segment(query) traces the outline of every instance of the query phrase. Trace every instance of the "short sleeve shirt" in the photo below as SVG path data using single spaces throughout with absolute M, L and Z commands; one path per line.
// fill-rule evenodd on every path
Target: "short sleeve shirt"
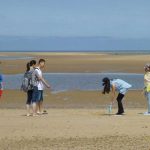
M 42 81 L 40 80 L 38 80 L 36 84 L 36 85 L 38 88 L 38 90 L 44 90 L 44 85 Z M 36 68 L 35 71 L 35 76 L 40 77 L 42 77 L 42 75 L 43 77 L 42 72 L 40 68 Z
M 128 89 L 132 87 L 133 86 L 128 83 L 120 79 L 113 79 L 115 80 L 111 80 L 110 84 L 111 82 L 111 86 L 114 85 L 115 86 L 117 91 L 122 94 L 125 94 L 128 90 Z

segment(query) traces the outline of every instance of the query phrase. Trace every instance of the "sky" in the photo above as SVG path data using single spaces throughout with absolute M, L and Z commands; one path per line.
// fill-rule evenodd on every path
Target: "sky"
M 150 14 L 150 10 L 149 8 L 150 4 L 150 0 L 0 0 L 0 37 L 11 36 L 18 36 L 25 37 L 23 36 L 38 37 L 105 37 L 123 39 L 150 39 L 150 20 L 149 18 Z
M 149 8 L 150 4 L 150 0 L 0 0 L 0 35 L 4 35 L 33 36 L 93 36 L 101 36 L 122 37 L 120 38 L 128 37 L 132 37 L 139 38 L 137 37 L 150 38 L 150 20 L 149 18 L 150 14 L 150 10 Z

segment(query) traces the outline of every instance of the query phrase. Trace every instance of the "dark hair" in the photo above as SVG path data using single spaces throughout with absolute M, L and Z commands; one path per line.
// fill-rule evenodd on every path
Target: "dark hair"
M 146 64 L 144 68 L 145 70 L 145 72 L 150 72 L 150 64 Z
M 30 62 L 30 66 L 36 65 L 36 60 L 31 60 Z
M 42 61 L 43 62 L 45 63 L 45 60 L 44 59 L 40 59 L 39 61 L 39 65 Z
M 30 62 L 28 62 L 26 66 L 27 69 L 26 70 L 27 72 L 30 71 Z
M 103 92 L 103 94 L 108 93 L 109 94 L 111 86 L 110 88 L 110 79 L 108 77 L 104 77 L 106 78 L 103 78 L 102 82 L 104 83 L 102 84 L 104 87 L 102 94 Z

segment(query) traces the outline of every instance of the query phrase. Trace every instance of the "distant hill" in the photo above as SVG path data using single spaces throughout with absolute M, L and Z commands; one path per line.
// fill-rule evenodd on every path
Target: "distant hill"
M 9 51 L 13 50 L 17 50 L 21 51 L 25 50 L 29 51 L 40 50 L 45 50 L 56 51 L 56 50 L 63 51 L 67 50 L 66 51 L 70 50 L 74 51 L 75 50 L 79 51 L 90 50 L 137 50 L 150 50 L 150 39 L 126 39 L 107 37 L 28 37 L 10 36 L 0 36 L 0 51 L 9 50 Z

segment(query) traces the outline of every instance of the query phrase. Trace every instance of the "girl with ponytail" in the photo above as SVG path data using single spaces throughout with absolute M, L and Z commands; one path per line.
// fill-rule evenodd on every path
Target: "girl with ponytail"
M 102 84 L 104 88 L 103 87 L 103 92 L 101 93 L 105 94 L 107 93 L 108 95 L 111 91 L 112 92 L 111 105 L 112 106 L 115 100 L 116 94 L 116 90 L 118 93 L 118 95 L 116 99 L 117 99 L 118 105 L 118 113 L 117 111 L 116 115 L 122 115 L 124 114 L 124 110 L 123 106 L 122 101 L 125 95 L 128 90 L 128 89 L 132 87 L 133 86 L 128 83 L 120 79 L 111 79 L 111 81 L 108 77 L 104 77 L 106 78 L 103 78 L 102 82 L 103 82 Z

